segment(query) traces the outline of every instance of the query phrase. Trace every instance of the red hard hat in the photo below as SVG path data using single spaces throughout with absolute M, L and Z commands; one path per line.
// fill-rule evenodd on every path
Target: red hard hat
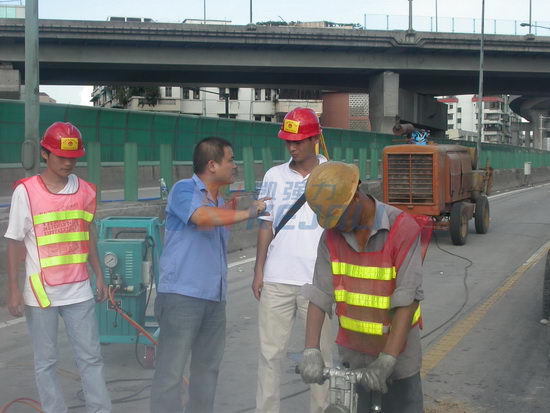
M 318 117 L 312 109 L 299 107 L 293 110 L 286 115 L 278 135 L 279 138 L 290 141 L 300 141 L 322 133 Z
M 59 122 L 55 122 L 46 130 L 40 143 L 40 145 L 54 154 L 61 157 L 72 158 L 78 158 L 84 156 L 85 152 L 80 131 L 75 126 L 70 123 Z

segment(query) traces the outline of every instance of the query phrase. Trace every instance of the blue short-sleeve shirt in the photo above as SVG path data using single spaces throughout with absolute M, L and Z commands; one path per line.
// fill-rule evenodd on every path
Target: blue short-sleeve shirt
M 204 184 L 196 174 L 190 179 L 180 180 L 175 184 L 170 192 L 166 209 L 166 222 L 164 248 L 160 263 L 160 278 L 157 292 L 164 293 L 174 293 L 214 301 L 225 301 L 227 288 L 227 251 L 228 231 L 227 227 L 199 227 L 190 221 L 190 217 L 201 206 L 222 207 L 225 203 L 220 195 L 217 200 L 212 200 Z

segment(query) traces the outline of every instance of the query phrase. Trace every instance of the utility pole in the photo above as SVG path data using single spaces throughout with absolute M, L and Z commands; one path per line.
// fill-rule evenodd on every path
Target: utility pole
M 253 24 L 253 0 L 250 0 L 250 19 L 249 23 L 252 24 Z
M 225 93 L 222 95 L 225 101 L 225 116 L 228 120 L 229 118 L 229 93 Z
M 435 0 L 435 31 L 438 32 L 438 0 Z
M 485 0 L 482 0 L 481 32 L 480 51 L 480 58 L 479 81 L 478 104 L 478 136 L 476 148 L 478 162 L 480 160 L 481 152 L 481 146 L 483 131 L 483 80 L 484 58 L 484 26 L 485 4 Z
M 408 31 L 411 32 L 413 31 L 413 21 L 412 12 L 413 14 L 412 1 L 414 0 L 409 0 L 409 26 Z
M 38 0 L 27 0 L 25 4 L 25 114 L 25 138 L 22 149 L 22 165 L 26 172 L 26 176 L 32 176 L 38 174 L 40 166 L 39 133 L 39 57 L 38 52 L 39 48 L 38 35 Z
M 529 0 L 529 34 L 534 34 L 531 31 L 533 26 L 531 24 L 531 13 L 533 4 L 533 0 Z
M 206 0 L 203 0 L 203 24 L 206 24 Z

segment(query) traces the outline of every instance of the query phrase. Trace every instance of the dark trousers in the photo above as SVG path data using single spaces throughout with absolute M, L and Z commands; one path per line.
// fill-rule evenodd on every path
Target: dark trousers
M 382 413 L 424 413 L 423 402 L 423 395 L 420 374 L 419 372 L 411 377 L 399 380 L 395 380 L 392 384 L 388 386 L 389 392 L 382 396 Z M 371 405 L 371 392 L 366 390 L 361 385 L 357 385 L 357 392 L 359 396 L 358 407 L 358 413 L 370 413 Z
M 216 302 L 175 294 L 159 293 L 155 303 L 155 314 L 159 322 L 160 332 L 155 371 L 151 391 L 151 413 L 181 413 L 183 409 L 181 398 L 182 381 L 186 363 L 190 355 L 189 401 L 185 409 L 185 413 L 212 413 L 220 363 L 222 359 L 225 343 L 225 329 L 226 323 L 225 302 Z

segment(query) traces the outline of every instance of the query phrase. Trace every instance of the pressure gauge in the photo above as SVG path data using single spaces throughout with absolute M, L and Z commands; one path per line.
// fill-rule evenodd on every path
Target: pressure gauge
M 106 267 L 111 269 L 115 267 L 116 266 L 118 262 L 118 258 L 116 254 L 111 252 L 107 252 L 104 256 L 104 263 L 106 266 Z

